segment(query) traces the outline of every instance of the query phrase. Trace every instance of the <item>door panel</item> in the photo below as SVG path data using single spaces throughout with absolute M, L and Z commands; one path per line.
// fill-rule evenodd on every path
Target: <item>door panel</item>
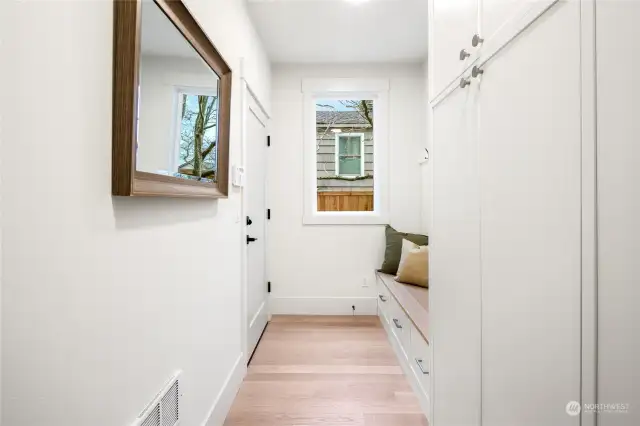
M 580 418 L 567 415 L 564 408 L 569 401 L 580 401 L 581 311 L 581 118 L 580 15 L 579 2 L 561 2 L 547 13 L 486 65 L 480 86 L 478 127 L 480 156 L 482 234 L 482 344 L 483 424 L 494 426 L 578 425 Z
M 480 385 L 481 317 L 480 304 L 481 298 L 480 275 L 480 221 L 475 99 L 477 92 L 477 84 L 462 89 L 458 88 L 434 108 L 433 180 L 433 227 L 430 240 L 430 313 L 432 330 L 434 398 L 433 423 L 439 425 L 455 425 L 476 426 L 480 424 Z
M 472 36 L 477 32 L 478 12 L 478 0 L 433 0 L 433 23 L 431 50 L 434 65 L 432 69 L 433 75 L 433 83 L 431 93 L 433 97 L 437 95 L 452 82 L 471 64 L 472 57 L 460 61 L 460 51 L 464 48 L 468 53 L 473 53 L 475 49 L 471 45 Z
M 638 138 L 640 131 L 640 86 L 638 79 L 640 48 L 637 39 L 640 16 L 640 2 L 620 1 L 598 2 L 596 13 L 597 45 L 598 157 L 598 308 L 598 402 L 630 404 L 628 413 L 605 412 L 598 415 L 598 426 L 640 426 L 640 387 L 636 378 L 640 376 L 640 311 L 637 306 L 640 295 L 640 224 L 640 146 Z
M 497 47 L 504 43 L 515 35 L 514 34 L 533 20 L 545 9 L 557 0 L 482 0 L 482 4 L 480 13 L 481 19 L 481 34 L 487 44 Z
M 247 336 L 248 353 L 252 354 L 267 323 L 268 317 L 265 250 L 266 200 L 265 192 L 266 170 L 266 146 L 267 134 L 264 120 L 260 111 L 255 102 L 249 95 L 250 101 L 246 115 L 247 119 L 246 126 L 247 137 L 246 141 L 247 159 L 246 175 L 247 207 L 247 214 L 251 220 L 251 224 L 247 226 L 247 235 L 257 239 L 248 244 L 247 251 Z

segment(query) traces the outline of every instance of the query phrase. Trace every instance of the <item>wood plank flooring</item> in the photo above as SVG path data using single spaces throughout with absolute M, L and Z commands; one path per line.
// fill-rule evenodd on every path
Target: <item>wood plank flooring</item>
M 421 413 L 417 399 L 403 374 L 378 317 L 348 316 L 274 316 L 267 329 L 249 367 L 248 373 L 225 422 L 225 426 L 427 426 L 427 420 Z

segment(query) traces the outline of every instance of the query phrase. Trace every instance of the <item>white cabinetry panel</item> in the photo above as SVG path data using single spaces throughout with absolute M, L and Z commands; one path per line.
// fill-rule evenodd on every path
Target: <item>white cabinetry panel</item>
M 581 153 L 580 15 L 579 2 L 559 3 L 486 64 L 480 87 L 478 124 L 480 145 L 482 265 L 482 366 L 483 424 L 493 426 L 579 425 L 579 417 L 568 416 L 565 411 L 567 401 L 580 400 L 581 272 Z
M 486 44 L 491 45 L 492 48 L 496 48 L 505 43 L 540 14 L 558 0 L 482 0 L 480 14 L 480 32 Z
M 431 33 L 432 39 L 430 44 L 431 58 L 435 66 L 432 68 L 431 95 L 436 96 L 461 74 L 471 63 L 472 57 L 460 61 L 460 51 L 465 48 L 468 53 L 473 53 L 474 49 L 471 46 L 471 39 L 477 30 L 478 14 L 478 0 L 432 0 L 432 29 Z
M 600 413 L 598 421 L 599 426 L 636 426 L 640 424 L 640 387 L 637 379 L 640 375 L 640 310 L 637 305 L 640 297 L 640 85 L 638 74 L 640 67 L 640 45 L 638 41 L 638 24 L 640 20 L 640 1 L 599 1 L 596 9 L 597 59 L 598 197 L 599 250 L 598 311 L 598 402 L 630 404 L 628 413 Z
M 480 286 L 479 195 L 475 100 L 478 87 L 474 85 L 461 89 L 457 89 L 434 109 L 434 140 L 433 153 L 434 181 L 433 228 L 430 240 L 430 313 L 433 343 L 433 371 L 434 393 L 433 424 L 441 426 L 454 425 L 476 426 L 480 424 L 480 331 L 480 312 L 481 290 Z

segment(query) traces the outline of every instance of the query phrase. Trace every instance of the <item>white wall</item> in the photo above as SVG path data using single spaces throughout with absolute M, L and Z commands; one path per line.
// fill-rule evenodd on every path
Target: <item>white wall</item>
M 177 138 L 179 133 L 177 117 L 178 109 L 177 88 L 207 89 L 215 93 L 217 89 L 217 81 L 215 75 L 202 60 L 179 57 L 164 57 L 149 55 L 141 56 L 138 153 L 136 166 L 137 170 L 155 173 L 166 171 L 173 173 L 178 171 L 174 166 L 174 158 L 177 153 Z
M 11 99 L 11 108 L 3 119 L 3 138 L 12 142 L 2 145 L 3 250 L 2 255 L 2 426 L 102 426 L 129 425 L 176 369 L 183 369 L 183 425 L 202 425 L 240 354 L 240 254 L 242 245 L 239 218 L 242 194 L 232 189 L 229 199 L 217 201 L 170 199 L 127 199 L 111 197 L 112 1 L 74 2 L 11 2 L 13 31 L 8 61 L 12 66 L 2 104 Z M 185 0 L 234 71 L 231 129 L 231 162 L 240 158 L 240 57 L 244 56 L 247 77 L 264 104 L 268 105 L 270 74 L 268 63 L 246 15 L 243 0 Z M 195 242 L 207 250 L 191 250 Z
M 372 271 L 381 265 L 384 248 L 384 226 L 350 225 L 333 226 L 325 225 L 303 226 L 303 97 L 300 84 L 303 78 L 390 78 L 389 103 L 390 147 L 390 224 L 400 230 L 416 233 L 421 230 L 421 203 L 420 198 L 421 172 L 418 162 L 424 139 L 424 81 L 420 64 L 383 65 L 379 64 L 356 65 L 276 65 L 273 70 L 272 146 L 269 151 L 269 205 L 273 214 L 269 227 L 269 279 L 272 283 L 272 309 L 277 313 L 351 313 L 351 305 L 355 304 L 358 313 L 375 313 L 375 288 Z M 363 288 L 365 278 L 369 287 Z

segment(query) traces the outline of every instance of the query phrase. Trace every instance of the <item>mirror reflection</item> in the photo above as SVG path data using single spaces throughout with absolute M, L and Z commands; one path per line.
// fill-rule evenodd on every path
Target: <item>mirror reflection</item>
M 157 5 L 151 1 L 143 1 L 142 5 L 137 146 L 136 159 L 136 170 L 146 172 L 208 182 L 216 182 L 219 97 L 218 92 L 219 78 Z

